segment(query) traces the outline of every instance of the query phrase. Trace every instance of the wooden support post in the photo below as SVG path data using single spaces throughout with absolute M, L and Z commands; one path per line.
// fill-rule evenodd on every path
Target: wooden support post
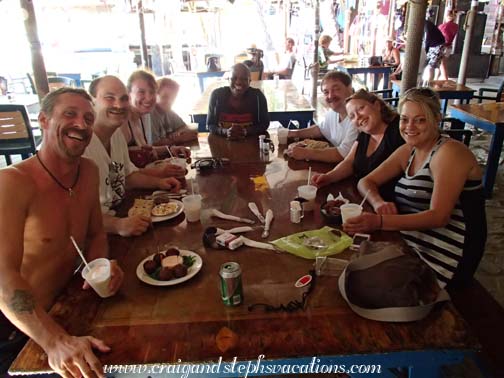
M 143 67 L 147 68 L 151 68 L 151 66 L 148 57 L 148 50 L 146 41 L 145 28 L 143 5 L 142 0 L 139 0 L 137 4 L 137 10 L 139 18 L 141 49 L 142 63 Z
M 472 0 L 471 3 L 471 8 L 466 15 L 465 24 L 465 35 L 462 53 L 457 81 L 458 84 L 464 85 L 466 81 L 466 76 L 467 68 L 470 52 L 470 47 L 471 41 L 473 34 L 473 29 L 478 6 L 478 1 Z
M 24 22 L 28 40 L 31 49 L 32 65 L 36 90 L 40 101 L 49 91 L 46 70 L 38 34 L 36 18 L 32 0 L 20 0 L 21 7 L 25 12 L 26 17 Z
M 312 106 L 315 110 L 315 117 L 317 112 L 317 91 L 319 68 L 318 50 L 319 44 L 318 42 L 320 33 L 320 4 L 319 0 L 315 0 L 315 29 L 314 52 L 314 58 L 313 62 L 314 62 L 313 68 L 311 71 L 312 77 L 312 81 L 311 102 Z
M 422 41 L 424 33 L 424 25 L 428 0 L 423 0 L 421 1 L 408 2 L 408 13 L 407 23 L 408 27 L 407 32 L 407 40 L 405 56 L 405 60 L 403 66 L 403 74 L 401 84 L 401 95 L 409 89 L 417 85 L 421 51 L 422 47 Z

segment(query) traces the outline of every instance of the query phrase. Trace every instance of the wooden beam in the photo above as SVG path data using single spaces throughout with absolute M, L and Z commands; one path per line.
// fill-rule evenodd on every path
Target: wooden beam
M 28 40 L 30 46 L 32 61 L 32 66 L 36 91 L 40 100 L 49 92 L 46 70 L 38 34 L 36 18 L 33 3 L 31 0 L 20 0 L 20 4 L 26 16 L 24 22 Z

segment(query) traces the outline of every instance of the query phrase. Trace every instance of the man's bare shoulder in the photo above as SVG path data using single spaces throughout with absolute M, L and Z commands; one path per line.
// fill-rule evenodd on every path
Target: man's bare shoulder
M 36 191 L 36 184 L 33 166 L 34 159 L 29 159 L 15 165 L 0 169 L 0 182 L 3 182 L 0 186 L 0 196 L 13 195 L 18 200 L 31 197 Z

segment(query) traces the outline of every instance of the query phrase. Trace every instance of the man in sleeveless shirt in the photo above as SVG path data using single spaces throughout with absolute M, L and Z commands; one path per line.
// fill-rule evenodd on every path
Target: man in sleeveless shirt
M 103 228 L 98 195 L 98 171 L 92 162 L 81 157 L 91 138 L 94 115 L 91 99 L 83 89 L 62 88 L 48 94 L 43 100 L 38 121 L 43 130 L 44 142 L 37 155 L 0 171 L 0 224 L 3 234 L 0 252 L 0 312 L 0 357 L 15 356 L 20 347 L 16 335 L 16 327 L 40 345 L 46 353 L 50 367 L 63 377 L 103 376 L 103 369 L 92 349 L 107 352 L 111 349 L 102 341 L 90 336 L 77 337 L 68 334 L 47 312 L 54 302 L 56 297 L 66 286 L 76 268 L 79 258 L 70 239 L 72 235 L 84 252 L 88 261 L 108 255 L 106 235 Z M 112 261 L 112 279 L 109 288 L 114 294 L 121 286 L 123 274 L 116 262 Z

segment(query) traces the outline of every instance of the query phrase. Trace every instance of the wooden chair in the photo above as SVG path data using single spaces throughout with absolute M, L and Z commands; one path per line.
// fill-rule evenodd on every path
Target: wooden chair
M 504 80 L 503 80 L 498 89 L 492 88 L 480 88 L 478 91 L 478 95 L 474 95 L 473 98 L 478 100 L 478 103 L 482 103 L 483 100 L 487 100 L 499 102 L 504 102 Z M 485 92 L 494 93 L 496 93 L 496 96 L 484 96 Z
M 0 155 L 4 155 L 7 165 L 13 164 L 10 155 L 21 155 L 24 160 L 36 152 L 36 147 L 41 143 L 41 137 L 34 138 L 30 122 L 27 111 L 24 105 L 10 104 L 0 104 Z

